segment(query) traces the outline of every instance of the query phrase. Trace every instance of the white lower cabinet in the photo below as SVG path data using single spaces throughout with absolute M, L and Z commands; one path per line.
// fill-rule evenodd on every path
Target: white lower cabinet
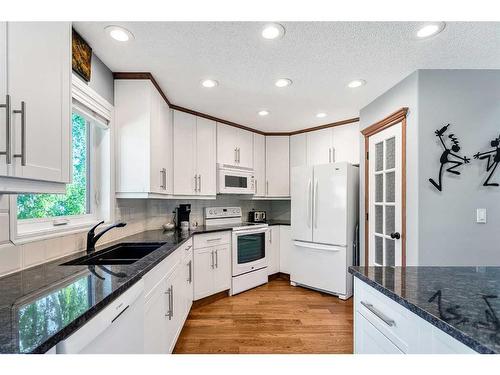
M 146 300 L 144 310 L 144 352 L 149 354 L 156 353 L 172 353 L 190 309 L 192 302 L 193 289 L 192 268 L 192 246 L 192 240 L 189 240 L 163 261 L 145 276 L 145 292 Z
M 287 225 L 279 225 L 279 233 L 280 237 L 279 242 L 279 264 L 280 272 L 290 274 L 290 265 L 289 267 L 290 260 L 290 256 L 292 244 L 291 235 L 291 226 Z
M 404 353 L 413 354 L 442 354 L 449 353 L 460 354 L 475 353 L 474 351 L 426 321 L 357 278 L 354 278 L 354 353 L 359 354 L 400 354 Z
M 280 272 L 280 226 L 275 225 L 269 227 L 269 234 L 268 241 L 267 252 L 266 256 L 268 260 L 268 275 L 271 275 Z
M 217 233 L 203 234 L 196 235 L 194 245 L 194 257 L 193 261 L 194 267 L 194 301 L 231 288 L 231 253 L 230 232 Z M 204 247 L 198 247 L 212 243 L 217 243 L 216 245 Z

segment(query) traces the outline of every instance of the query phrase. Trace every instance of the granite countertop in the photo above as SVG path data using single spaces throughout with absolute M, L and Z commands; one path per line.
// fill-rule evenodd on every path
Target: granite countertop
M 479 353 L 500 353 L 500 282 L 500 267 L 395 267 L 350 267 L 348 271 L 358 278 L 435 326 Z
M 289 226 L 291 225 L 291 221 L 289 220 L 277 220 L 271 219 L 266 221 L 269 226 L 280 225 Z
M 171 231 L 155 230 L 143 232 L 97 247 L 97 251 L 104 249 L 119 243 L 157 243 L 160 247 L 135 263 L 127 265 L 97 266 L 61 266 L 61 264 L 86 255 L 85 251 L 62 258 L 0 278 L 0 353 L 44 353 L 56 344 L 70 335 L 140 279 L 145 274 L 169 255 L 194 234 L 230 230 L 229 226 L 208 227 L 200 226 L 196 230 L 184 233 L 178 230 Z

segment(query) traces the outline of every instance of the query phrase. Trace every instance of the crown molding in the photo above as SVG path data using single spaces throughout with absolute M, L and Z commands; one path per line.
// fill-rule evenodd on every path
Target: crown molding
M 116 80 L 126 79 L 133 80 L 150 80 L 167 104 L 172 109 L 208 119 L 231 126 L 266 136 L 289 136 L 314 131 L 357 122 L 359 121 L 359 117 L 339 121 L 325 124 L 313 127 L 305 128 L 300 130 L 288 132 L 266 132 L 247 126 L 223 119 L 201 112 L 200 112 L 174 104 L 170 101 L 153 76 L 150 72 L 114 72 L 112 77 Z

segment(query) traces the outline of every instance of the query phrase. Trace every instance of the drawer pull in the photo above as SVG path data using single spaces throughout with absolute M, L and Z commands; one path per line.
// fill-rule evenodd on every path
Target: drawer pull
M 362 301 L 360 303 L 381 320 L 390 327 L 395 326 L 395 321 L 389 318 L 384 314 L 377 310 L 372 304 Z
M 207 242 L 211 242 L 223 240 L 222 239 L 220 236 L 219 238 L 207 239 Z

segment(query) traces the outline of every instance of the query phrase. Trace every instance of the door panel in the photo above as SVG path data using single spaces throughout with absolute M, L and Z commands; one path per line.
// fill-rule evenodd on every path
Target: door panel
M 15 176 L 45 181 L 70 182 L 71 108 L 71 24 L 67 22 L 13 22 L 7 24 L 8 32 L 8 72 L 9 91 L 12 97 L 11 123 L 14 151 L 17 155 L 22 153 L 22 127 L 21 114 L 13 112 L 21 109 L 21 102 L 25 102 L 25 136 L 26 144 L 25 151 L 26 165 L 22 166 L 20 157 L 14 158 Z
M 266 185 L 267 196 L 276 197 L 285 197 L 290 195 L 289 178 L 289 137 L 283 136 L 266 136 Z
M 331 153 L 332 141 L 333 133 L 331 128 L 326 129 L 310 132 L 307 133 L 308 166 L 309 164 L 311 166 L 324 164 L 331 162 Z
M 369 205 L 368 210 L 369 224 L 369 265 L 402 266 L 402 239 L 403 235 L 401 227 L 402 198 L 401 153 L 401 136 L 402 124 L 400 123 L 369 137 Z M 391 234 L 399 233 L 400 239 L 391 238 Z
M 290 137 L 290 168 L 298 166 L 308 166 L 307 159 L 307 136 L 304 132 L 303 134 L 294 135 Z
M 355 354 L 403 354 L 403 352 L 385 336 L 378 330 L 360 313 L 356 311 L 355 325 L 354 350 Z
M 333 162 L 348 162 L 352 164 L 359 164 L 359 149 L 360 137 L 359 126 L 359 123 L 349 124 L 333 127 Z
M 214 274 L 212 264 L 212 248 L 206 248 L 202 249 L 194 249 L 194 301 L 207 296 L 211 295 L 214 288 Z
M 249 168 L 253 168 L 253 133 L 249 131 L 238 129 L 236 129 L 237 133 L 237 141 L 238 139 L 237 147 L 239 148 L 238 157 L 238 166 Z
M 196 133 L 197 145 L 196 149 L 197 153 L 197 173 L 199 176 L 199 184 L 198 189 L 201 191 L 197 192 L 202 195 L 216 195 L 216 122 L 199 117 L 197 117 Z
M 346 231 L 347 225 L 347 164 L 343 163 L 320 165 L 314 167 L 313 196 L 313 242 L 343 246 L 347 245 Z
M 150 88 L 150 111 L 151 115 L 150 122 L 150 185 L 149 190 L 156 193 L 165 194 L 166 192 L 164 185 L 164 175 L 163 168 L 166 168 L 166 152 L 169 148 L 167 139 L 168 135 L 168 123 L 165 123 L 165 117 L 161 112 L 161 104 L 160 100 L 163 101 L 158 92 L 151 83 Z
M 195 177 L 196 171 L 195 167 L 196 143 L 196 117 L 192 115 L 177 111 L 174 111 L 174 140 L 173 144 L 174 154 L 174 194 L 179 195 L 191 195 L 195 194 Z
M 228 125 L 217 123 L 217 163 L 224 164 L 232 165 L 236 165 L 236 150 L 237 146 L 236 133 L 236 128 Z
M 268 241 L 268 245 L 266 248 L 266 256 L 268 263 L 268 275 L 271 275 L 280 272 L 280 226 L 269 226 L 269 234 L 267 239 Z
M 312 191 L 313 187 L 313 167 L 293 167 L 291 173 L 291 217 L 292 239 L 304 241 L 313 241 L 312 234 L 312 201 L 313 195 Z
M 228 244 L 215 248 L 215 259 L 214 282 L 214 289 L 213 293 L 217 293 L 231 288 L 231 262 L 230 245 Z
M 258 134 L 254 134 L 254 167 L 255 189 L 255 196 L 265 196 L 265 192 L 266 186 L 265 177 L 266 158 L 265 149 L 265 136 Z
M 166 325 L 166 315 L 168 307 L 168 297 L 166 293 L 167 288 L 166 283 L 166 279 L 163 279 L 156 287 L 145 304 L 144 311 L 144 322 L 145 326 L 144 333 L 144 350 L 145 354 L 164 354 L 168 351 L 166 336 L 167 332 Z

